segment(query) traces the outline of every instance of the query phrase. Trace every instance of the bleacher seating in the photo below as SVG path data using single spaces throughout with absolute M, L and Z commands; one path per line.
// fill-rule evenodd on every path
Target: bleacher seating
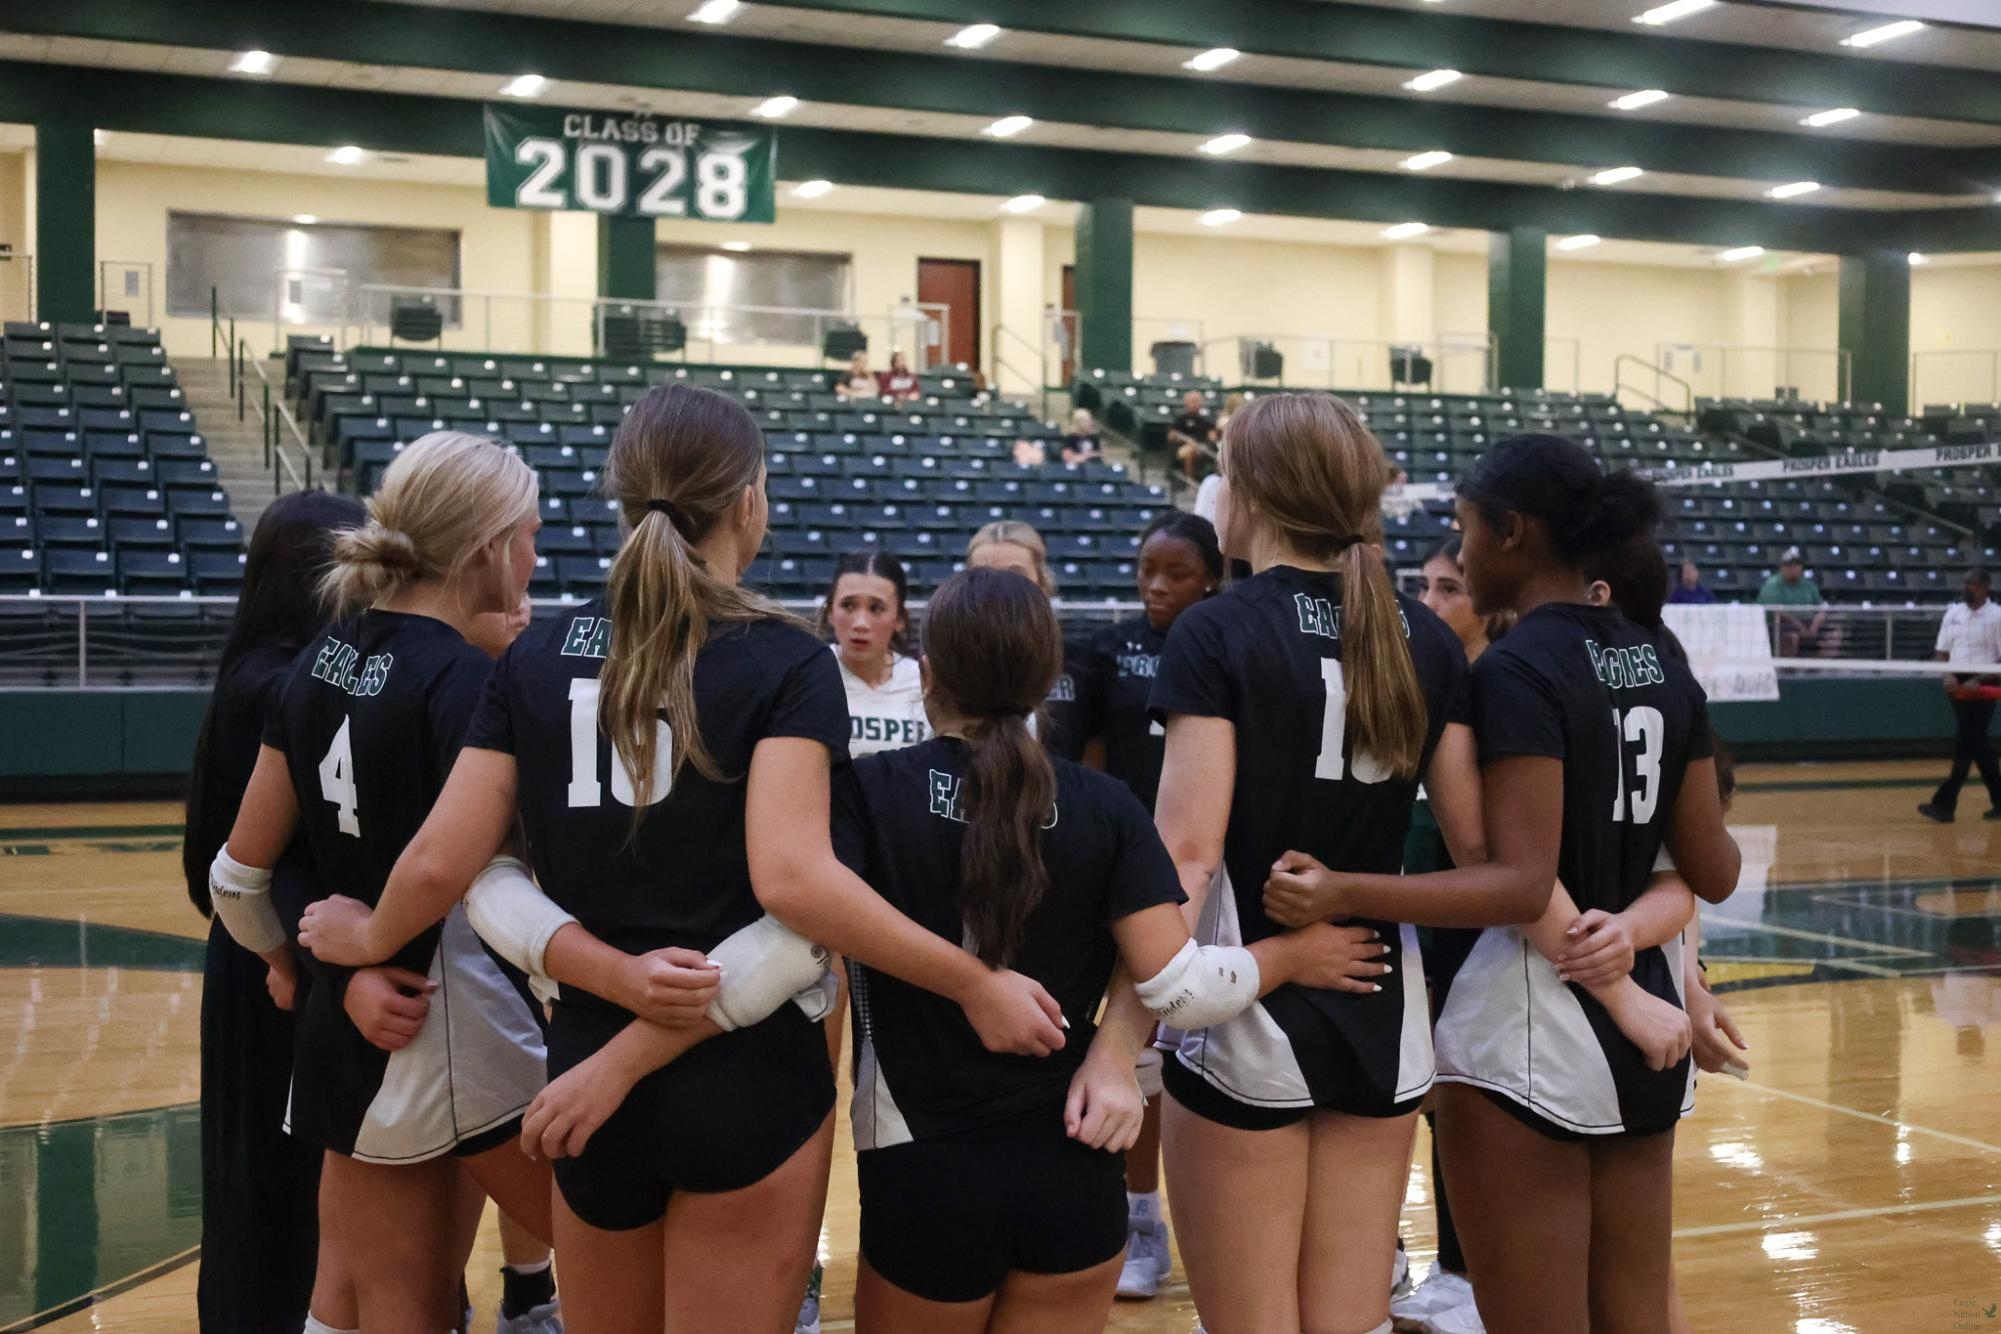
M 654 383 L 679 380 L 735 395 L 754 413 L 767 435 L 771 529 L 765 554 L 748 577 L 778 597 L 810 598 L 822 593 L 840 552 L 880 545 L 906 560 L 919 587 L 931 587 L 956 569 L 969 533 L 994 518 L 1026 519 L 1044 532 L 1066 598 L 1130 598 L 1138 532 L 1168 502 L 1162 489 L 1133 482 L 1121 467 L 1106 464 L 1021 466 L 1013 460 L 1017 440 L 1041 441 L 1053 457 L 1057 432 L 1024 407 L 977 394 L 970 374 L 958 370 L 925 373 L 915 402 L 860 403 L 833 395 L 825 372 L 796 369 L 691 366 L 578 359 L 459 356 L 356 350 L 343 355 L 309 348 L 298 352 L 287 383 L 331 457 L 365 495 L 404 444 L 433 429 L 464 429 L 512 442 L 541 475 L 544 516 L 538 569 L 530 591 L 538 596 L 588 596 L 601 586 L 618 541 L 616 518 L 601 498 L 598 474 L 623 411 Z
M 99 595 L 231 594 L 240 585 L 243 538 L 156 330 L 114 325 L 6 323 L 0 347 L 0 592 Z

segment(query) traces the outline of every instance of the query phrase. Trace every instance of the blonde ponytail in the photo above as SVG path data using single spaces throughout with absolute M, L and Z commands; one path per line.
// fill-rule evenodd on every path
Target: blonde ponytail
M 391 601 L 419 581 L 452 579 L 486 545 L 535 515 L 538 497 L 538 477 L 514 451 L 481 437 L 454 431 L 438 431 L 419 438 L 402 451 L 385 472 L 380 487 L 367 500 L 368 521 L 361 526 L 341 532 L 334 542 L 331 564 L 322 578 L 321 591 L 336 618 Z

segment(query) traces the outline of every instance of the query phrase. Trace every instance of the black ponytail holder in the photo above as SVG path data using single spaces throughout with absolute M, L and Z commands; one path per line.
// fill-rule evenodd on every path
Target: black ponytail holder
M 663 514 L 678 529 L 683 528 L 684 515 L 672 501 L 665 499 L 649 499 L 645 505 L 646 511 Z

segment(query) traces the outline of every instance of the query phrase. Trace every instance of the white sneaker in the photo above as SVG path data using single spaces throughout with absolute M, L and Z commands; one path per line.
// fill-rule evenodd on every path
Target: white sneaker
M 1422 1328 L 1425 1334 L 1485 1334 L 1485 1328 L 1474 1303 L 1470 1300 L 1462 1305 L 1448 1307 L 1426 1318 Z
M 1408 1254 L 1400 1243 L 1396 1248 L 1393 1266 L 1391 1292 L 1392 1300 L 1405 1296 L 1413 1291 Z
M 1404 1296 L 1392 1298 L 1391 1315 L 1396 1328 L 1404 1330 L 1417 1330 L 1425 1327 L 1424 1322 L 1434 1314 L 1459 1306 L 1472 1307 L 1473 1297 L 1470 1282 L 1463 1276 L 1446 1271 L 1434 1264 L 1426 1278 Z
M 564 1326 L 561 1318 L 559 1301 L 553 1301 L 531 1308 L 520 1315 L 510 1318 L 502 1315 L 497 1318 L 496 1334 L 564 1334 Z
M 1127 1299 L 1149 1299 L 1155 1296 L 1170 1276 L 1172 1265 L 1165 1219 L 1129 1219 L 1129 1238 L 1127 1256 L 1116 1290 L 1117 1297 Z

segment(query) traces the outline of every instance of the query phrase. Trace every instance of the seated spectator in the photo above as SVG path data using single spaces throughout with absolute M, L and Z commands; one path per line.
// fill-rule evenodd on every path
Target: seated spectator
M 1685 560 L 1680 564 L 1677 581 L 1669 594 L 1668 600 L 1670 604 L 1695 605 L 1713 604 L 1716 600 L 1714 592 L 1702 584 L 1699 568 L 1691 561 Z
M 1190 389 L 1184 396 L 1183 411 L 1173 419 L 1167 434 L 1168 441 L 1182 467 L 1184 476 L 1191 482 L 1198 481 L 1214 469 L 1215 447 L 1220 439 L 1220 431 L 1212 417 L 1207 413 L 1202 392 Z
M 1781 556 L 1778 572 L 1767 579 L 1757 595 L 1759 605 L 1785 607 L 1810 607 L 1818 609 L 1807 619 L 1783 612 L 1775 617 L 1779 638 L 1779 657 L 1799 657 L 1802 651 L 1818 654 L 1823 651 L 1822 634 L 1826 620 L 1823 596 L 1815 583 L 1805 577 L 1802 557 L 1798 548 L 1788 548 Z
M 1406 518 L 1419 507 L 1421 502 L 1402 495 L 1403 488 L 1408 484 L 1408 475 L 1402 467 L 1392 462 L 1388 466 L 1388 481 L 1381 505 L 1383 513 L 1399 521 Z
M 1013 461 L 1017 466 L 1032 467 L 1040 467 L 1047 462 L 1047 452 L 1043 442 L 1023 437 L 1015 440 L 1013 446 Z
M 866 352 L 858 351 L 853 354 L 847 370 L 835 377 L 834 392 L 843 399 L 875 399 L 881 397 L 881 390 L 876 376 L 869 370 Z
M 918 398 L 920 394 L 918 378 L 910 368 L 903 352 L 895 351 L 892 355 L 889 369 L 877 376 L 880 395 L 885 398 L 906 401 Z
M 1088 408 L 1078 408 L 1073 413 L 1062 443 L 1062 459 L 1065 464 L 1076 465 L 1099 459 L 1102 454 L 1100 429 Z

